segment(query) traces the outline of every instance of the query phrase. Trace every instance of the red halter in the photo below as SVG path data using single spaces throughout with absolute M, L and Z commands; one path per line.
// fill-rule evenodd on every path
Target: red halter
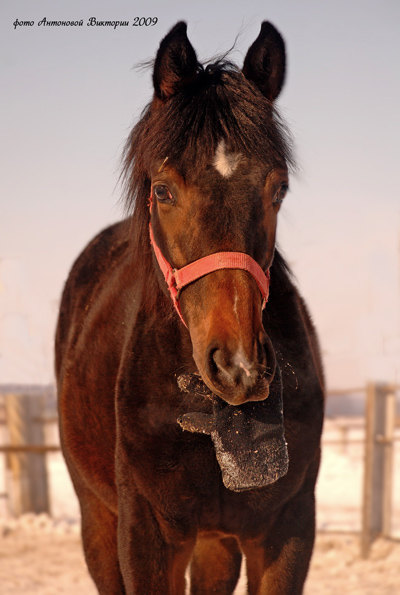
M 246 253 L 238 252 L 220 252 L 208 255 L 193 262 L 179 269 L 173 269 L 162 253 L 155 240 L 151 223 L 150 221 L 149 230 L 151 243 L 159 266 L 164 276 L 172 300 L 175 308 L 183 324 L 187 326 L 182 315 L 179 303 L 179 295 L 182 288 L 202 277 L 217 270 L 224 269 L 240 269 L 245 270 L 251 274 L 255 280 L 263 298 L 262 309 L 265 307 L 269 294 L 269 285 L 270 277 L 269 268 L 265 273 L 258 263 Z M 153 195 L 151 192 L 150 201 L 150 211 L 151 213 L 153 202 Z

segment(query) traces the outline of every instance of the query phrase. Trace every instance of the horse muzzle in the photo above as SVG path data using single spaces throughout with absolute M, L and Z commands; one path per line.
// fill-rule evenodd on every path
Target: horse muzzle
M 213 393 L 231 405 L 240 405 L 249 401 L 260 401 L 268 397 L 270 384 L 274 377 L 276 365 L 275 354 L 270 341 L 264 332 L 260 332 L 252 347 L 251 354 L 246 353 L 242 345 L 233 345 L 228 341 L 222 341 L 212 340 L 204 351 L 202 356 L 194 351 L 194 359 L 204 382 Z

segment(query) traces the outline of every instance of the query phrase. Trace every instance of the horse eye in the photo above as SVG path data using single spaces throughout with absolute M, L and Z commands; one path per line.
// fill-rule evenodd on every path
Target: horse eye
M 173 201 L 173 197 L 167 186 L 163 185 L 155 185 L 153 188 L 153 192 L 155 197 L 159 202 L 164 203 L 172 203 Z
M 273 200 L 273 204 L 278 205 L 282 203 L 285 196 L 288 190 L 288 184 L 286 183 L 282 183 L 278 191 L 275 195 Z

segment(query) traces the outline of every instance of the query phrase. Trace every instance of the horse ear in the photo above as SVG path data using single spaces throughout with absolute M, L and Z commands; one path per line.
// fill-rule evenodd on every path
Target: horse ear
M 266 98 L 273 102 L 279 94 L 283 86 L 285 75 L 286 60 L 285 51 L 285 44 L 283 39 L 279 33 L 271 23 L 264 21 L 261 26 L 261 30 L 259 35 L 249 49 L 245 58 L 242 71 L 246 78 L 257 86 Z
M 187 29 L 187 24 L 182 21 L 176 24 L 161 42 L 154 64 L 153 81 L 156 96 L 162 99 L 166 99 L 172 96 L 186 85 L 193 81 L 197 74 L 198 65 L 196 53 L 189 41 L 186 33 Z

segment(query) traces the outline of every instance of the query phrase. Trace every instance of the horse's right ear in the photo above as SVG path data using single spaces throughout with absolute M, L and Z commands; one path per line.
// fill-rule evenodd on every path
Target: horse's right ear
M 281 91 L 284 82 L 286 65 L 285 48 L 284 40 L 276 29 L 271 23 L 264 21 L 261 26 L 260 34 L 248 50 L 244 63 L 242 71 L 246 78 L 255 84 L 267 99 L 274 101 Z
M 167 99 L 194 80 L 197 74 L 198 64 L 196 53 L 189 41 L 186 33 L 187 29 L 186 23 L 182 21 L 177 23 L 161 42 L 154 64 L 153 81 L 156 96 L 161 99 Z

